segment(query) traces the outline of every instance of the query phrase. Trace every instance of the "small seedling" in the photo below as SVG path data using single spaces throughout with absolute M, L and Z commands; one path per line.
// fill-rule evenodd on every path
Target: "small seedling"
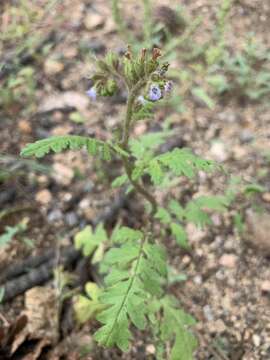
M 168 284 L 184 279 L 178 275 L 173 277 L 168 263 L 166 251 L 168 236 L 173 237 L 178 245 L 187 250 L 191 250 L 185 228 L 186 222 L 191 222 L 200 227 L 211 225 L 211 211 L 225 211 L 230 202 L 230 196 L 225 195 L 213 196 L 207 195 L 194 198 L 190 201 L 180 204 L 178 200 L 171 198 L 161 207 L 155 196 L 155 188 L 167 188 L 177 179 L 184 176 L 191 181 L 201 172 L 211 173 L 219 168 L 216 163 L 201 158 L 185 148 L 177 148 L 161 154 L 156 152 L 159 145 L 166 141 L 169 132 L 151 133 L 135 139 L 132 131 L 137 122 L 152 119 L 156 104 L 166 102 L 173 90 L 173 83 L 167 78 L 168 63 L 160 61 L 162 52 L 155 47 L 152 52 L 142 49 L 137 55 L 129 48 L 122 58 L 113 53 L 108 53 L 105 58 L 97 61 L 96 70 L 91 79 L 92 85 L 87 93 L 93 101 L 115 95 L 121 87 L 125 87 L 128 94 L 125 116 L 119 123 L 118 131 L 107 142 L 91 137 L 71 135 L 51 137 L 27 145 L 22 151 L 22 155 L 41 157 L 51 152 L 58 152 L 68 149 L 74 150 L 84 148 L 92 156 L 97 156 L 103 161 L 109 161 L 116 156 L 122 161 L 124 173 L 114 180 L 113 187 L 126 185 L 128 190 L 145 198 L 147 204 L 144 223 L 137 229 L 118 225 L 109 236 L 101 224 L 94 230 L 88 226 L 75 237 L 75 246 L 82 250 L 83 256 L 92 256 L 92 260 L 97 266 L 103 280 L 101 286 L 90 283 L 86 286 L 86 296 L 81 297 L 77 303 L 77 316 L 80 321 L 87 320 L 94 315 L 101 325 L 94 337 L 101 346 L 109 347 L 116 346 L 126 352 L 132 339 L 132 330 L 134 326 L 140 330 L 146 329 L 152 333 L 156 349 L 156 359 L 192 360 L 197 341 L 191 330 L 196 321 L 181 309 L 177 299 L 168 294 Z M 151 185 L 145 184 L 148 179 Z

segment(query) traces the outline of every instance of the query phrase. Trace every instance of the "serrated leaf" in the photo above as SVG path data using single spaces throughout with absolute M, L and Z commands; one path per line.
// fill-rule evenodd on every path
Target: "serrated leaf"
M 123 185 L 128 181 L 128 179 L 127 175 L 124 174 L 124 175 L 119 176 L 116 178 L 114 180 L 111 185 L 112 185 L 113 188 L 121 187 Z
M 201 209 L 196 202 L 192 201 L 191 202 L 190 201 L 185 209 L 185 216 L 186 220 L 193 223 L 197 226 L 201 228 L 203 228 L 207 225 L 209 225 L 212 223 L 210 217 L 203 211 Z
M 164 177 L 164 174 L 162 170 L 161 166 L 160 166 L 158 161 L 154 159 L 154 160 L 149 163 L 148 172 L 154 185 L 159 185 L 161 184 Z
M 122 243 L 128 241 L 136 242 L 142 238 L 143 234 L 141 231 L 132 229 L 128 227 L 124 226 L 120 227 L 118 227 L 114 230 L 111 238 L 113 242 L 118 243 Z
M 178 244 L 180 246 L 185 249 L 188 249 L 189 247 L 187 236 L 185 229 L 179 224 L 175 223 L 171 223 L 170 227 L 171 229 L 172 234 L 175 236 L 176 241 Z
M 104 160 L 111 160 L 110 147 L 107 143 L 92 138 L 74 135 L 64 135 L 62 136 L 55 136 L 37 141 L 34 143 L 26 145 L 24 149 L 21 152 L 21 156 L 27 157 L 30 156 L 35 156 L 40 158 L 51 152 L 51 151 L 57 153 L 68 149 L 73 150 L 78 150 L 86 146 L 89 154 L 96 155 L 99 151 L 101 156 Z
M 91 256 L 100 243 L 104 241 L 104 242 L 108 240 L 107 235 L 103 227 L 103 224 L 100 223 L 97 227 L 95 231 L 93 233 L 91 226 L 87 226 L 82 230 L 76 234 L 74 238 L 75 246 L 76 249 L 82 249 L 82 251 L 84 256 Z
M 167 224 L 171 222 L 172 220 L 172 219 L 169 213 L 165 208 L 159 207 L 155 215 L 155 218 L 159 219 L 163 224 Z
M 173 215 L 174 214 L 177 218 L 178 220 L 182 220 L 184 216 L 184 210 L 177 201 L 173 200 L 171 200 L 169 204 L 169 209 Z

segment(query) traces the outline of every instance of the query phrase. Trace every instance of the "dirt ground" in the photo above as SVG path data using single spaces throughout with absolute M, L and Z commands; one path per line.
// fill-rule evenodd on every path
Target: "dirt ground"
M 17 99 L 0 109 L 0 166 L 6 165 L 12 170 L 7 178 L 0 182 L 0 234 L 8 226 L 14 226 L 24 219 L 27 225 L 22 237 L 18 236 L 7 246 L 0 249 L 0 274 L 6 269 L 31 255 L 37 256 L 52 248 L 61 255 L 62 248 L 72 245 L 74 234 L 108 208 L 117 194 L 117 190 L 108 190 L 110 181 L 121 172 L 117 160 L 112 166 L 89 160 L 85 153 L 69 152 L 46 157 L 41 163 L 51 168 L 35 171 L 32 164 L 19 162 L 19 153 L 25 144 L 51 135 L 80 134 L 94 135 L 102 139 L 109 139 L 123 109 L 125 94 L 106 102 L 91 103 L 85 94 L 89 84 L 88 76 L 92 66 L 89 60 L 89 51 L 101 57 L 107 50 L 124 51 L 126 43 L 117 33 L 108 0 L 92 1 L 66 0 L 55 4 L 32 29 L 41 39 L 42 47 L 25 61 L 34 70 L 34 92 L 29 96 L 23 91 Z M 170 290 L 180 301 L 185 309 L 198 319 L 196 330 L 200 345 L 194 359 L 270 360 L 270 212 L 270 174 L 269 169 L 270 139 L 270 114 L 269 101 L 252 101 L 236 96 L 218 96 L 212 110 L 193 96 L 189 90 L 183 90 L 185 83 L 178 83 L 175 87 L 183 102 L 181 112 L 168 108 L 159 110 L 153 123 L 139 123 L 133 132 L 138 136 L 161 125 L 168 117 L 178 140 L 204 158 L 214 159 L 222 164 L 230 175 L 241 176 L 244 182 L 260 184 L 264 190 L 251 197 L 240 196 L 227 213 L 213 216 L 214 227 L 200 231 L 191 225 L 186 226 L 192 251 L 185 252 L 168 239 L 171 266 L 186 276 L 186 280 L 172 284 Z M 122 354 L 115 350 L 99 350 L 94 347 L 91 335 L 96 327 L 95 322 L 80 326 L 72 318 L 71 299 L 60 310 L 60 322 L 54 313 L 46 326 L 47 336 L 34 329 L 31 336 L 22 335 L 13 342 L 13 359 L 154 359 L 155 349 L 148 334 L 137 334 L 130 353 Z M 257 40 L 270 48 L 270 3 L 265 0 L 235 0 L 229 16 L 226 40 L 232 50 L 242 50 L 246 33 L 255 32 Z M 181 1 L 187 19 L 193 19 L 200 15 L 204 19 L 191 40 L 201 45 L 210 38 L 216 23 L 219 0 Z M 219 193 L 225 190 L 229 178 L 228 174 L 220 173 L 213 177 L 201 175 L 197 181 L 191 184 L 186 180 L 170 190 L 175 198 L 192 197 L 200 194 Z M 23 293 L 0 306 L 0 346 L 3 335 L 1 328 L 14 323 L 23 312 L 32 317 L 34 309 L 27 309 L 27 295 Z M 141 199 L 131 197 L 107 225 L 109 230 L 117 220 L 134 226 L 140 223 L 142 206 Z M 127 0 L 122 1 L 126 18 L 130 27 L 139 35 L 142 22 L 141 3 Z M 55 280 L 50 280 L 41 283 L 35 295 L 36 304 L 53 301 Z M 194 64 L 177 53 L 170 66 L 177 71 L 194 68 Z M 239 209 L 243 212 L 245 230 L 240 233 L 235 225 L 234 216 Z M 14 59 L 14 45 L 7 41 L 1 55 Z M 9 22 L 8 13 L 9 1 L 3 1 L 2 25 Z M 67 267 L 79 276 L 87 271 L 78 267 L 79 260 Z M 180 2 L 157 0 L 153 6 L 167 5 L 174 9 Z M 169 195 L 158 189 L 156 196 L 162 202 Z M 198 85 L 203 81 L 203 75 L 194 75 L 193 82 Z M 89 346 L 91 350 L 87 355 L 78 355 Z M 47 1 L 39 1 L 35 6 L 41 9 Z M 3 350 L 0 359 L 9 358 Z M 259 216 L 255 209 L 264 209 Z M 25 81 L 21 86 L 31 86 Z

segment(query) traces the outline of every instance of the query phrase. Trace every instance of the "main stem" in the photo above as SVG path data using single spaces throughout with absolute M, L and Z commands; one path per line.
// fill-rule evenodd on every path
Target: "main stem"
M 139 91 L 144 85 L 146 81 L 145 79 L 142 79 L 129 91 L 126 115 L 124 120 L 121 145 L 122 149 L 129 153 L 129 136 L 131 128 L 132 117 L 133 111 L 133 106 Z M 135 189 L 139 193 L 150 203 L 152 208 L 151 211 L 151 216 L 152 218 L 157 211 L 158 206 L 155 198 L 137 181 L 132 178 L 132 174 L 134 167 L 133 165 L 127 157 L 123 155 L 122 158 L 124 167 L 129 180 Z

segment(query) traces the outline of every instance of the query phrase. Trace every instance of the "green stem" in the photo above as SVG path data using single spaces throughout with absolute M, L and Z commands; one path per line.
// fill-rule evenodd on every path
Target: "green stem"
M 128 146 L 132 120 L 133 110 L 134 103 L 142 87 L 146 84 L 147 80 L 143 78 L 131 89 L 128 96 L 126 116 L 123 125 L 122 136 L 122 140 L 120 144 L 123 150 L 129 153 L 129 146 Z M 132 178 L 133 166 L 129 159 L 122 155 L 122 159 L 126 173 L 130 182 L 138 193 L 140 193 L 146 200 L 150 202 L 152 208 L 151 211 L 151 216 L 152 218 L 157 211 L 158 206 L 155 199 L 142 185 Z

